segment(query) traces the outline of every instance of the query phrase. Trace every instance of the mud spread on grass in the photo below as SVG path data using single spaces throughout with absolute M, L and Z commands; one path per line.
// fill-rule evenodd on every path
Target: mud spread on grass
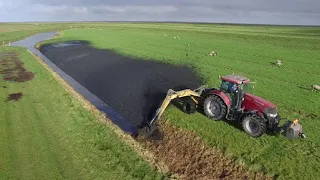
M 22 98 L 23 94 L 24 93 L 18 92 L 20 93 L 13 93 L 8 95 L 6 102 L 11 101 L 17 101 Z
M 3 75 L 3 80 L 10 81 L 19 82 L 23 82 L 31 80 L 34 78 L 34 74 L 31 72 L 27 71 L 24 67 L 24 63 L 19 59 L 19 55 L 18 54 L 14 52 L 9 52 L 11 53 L 0 53 L 0 75 Z
M 250 171 L 245 167 L 235 162 L 232 158 L 225 155 L 221 152 L 213 148 L 209 148 L 196 134 L 176 127 L 166 121 L 161 121 L 160 125 L 163 136 L 163 140 L 146 140 L 140 137 L 136 140 L 139 142 L 147 149 L 155 154 L 156 161 L 164 162 L 168 167 L 170 172 L 174 174 L 177 174 L 183 179 L 189 180 L 194 179 L 203 179 L 207 180 L 212 179 L 260 179 L 258 180 L 267 179 L 274 179 L 271 177 L 267 177 L 260 173 Z

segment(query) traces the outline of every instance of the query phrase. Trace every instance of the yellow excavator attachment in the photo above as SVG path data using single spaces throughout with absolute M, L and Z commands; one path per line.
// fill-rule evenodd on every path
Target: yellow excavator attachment
M 148 126 L 144 127 L 142 130 L 145 136 L 150 136 L 153 132 L 155 129 L 154 123 L 159 120 L 161 116 L 164 112 L 167 107 L 173 99 L 185 97 L 191 97 L 192 101 L 193 100 L 197 105 L 198 103 L 195 97 L 201 97 L 202 92 L 206 89 L 206 86 L 202 86 L 194 90 L 189 89 L 185 89 L 180 91 L 175 91 L 171 89 L 169 89 L 165 98 L 161 105 L 157 110 L 155 114 L 150 122 Z
M 171 89 L 169 89 L 167 93 L 166 97 L 161 105 L 157 110 L 156 113 L 150 123 L 151 124 L 155 121 L 156 121 L 160 118 L 164 111 L 167 107 L 171 101 L 172 100 L 176 98 L 180 98 L 190 96 L 200 97 L 200 94 L 192 90 L 188 89 L 183 90 L 179 91 L 175 91 Z M 194 98 L 191 99 L 195 100 Z

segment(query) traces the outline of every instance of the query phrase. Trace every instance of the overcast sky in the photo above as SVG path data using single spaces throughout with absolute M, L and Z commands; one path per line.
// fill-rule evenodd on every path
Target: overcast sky
M 16 21 L 105 21 L 180 21 L 203 22 L 247 23 L 254 24 L 286 24 L 309 25 L 320 25 L 320 0 L 219 0 L 131 0 L 0 0 L 0 22 Z

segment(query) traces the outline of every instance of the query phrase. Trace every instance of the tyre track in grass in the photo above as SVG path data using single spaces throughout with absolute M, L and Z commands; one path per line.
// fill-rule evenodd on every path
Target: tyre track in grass
M 49 109 L 46 107 L 41 103 L 30 103 L 28 108 L 28 112 L 32 112 L 31 113 L 34 117 L 34 122 L 37 127 L 37 135 L 33 137 L 39 137 L 39 142 L 37 143 L 44 145 L 43 150 L 43 155 L 48 161 L 52 162 L 53 173 L 59 175 L 61 179 L 62 178 L 67 178 L 67 175 L 64 169 L 65 168 L 67 167 L 66 164 L 63 164 L 62 157 L 56 152 L 61 152 L 62 148 L 62 144 L 57 143 L 53 141 L 52 137 L 53 133 L 50 127 L 47 127 L 45 121 L 47 121 L 47 118 L 42 116 L 43 112 L 46 112 L 46 114 L 50 114 L 51 113 L 47 113 Z M 28 100 L 28 102 L 32 102 L 32 100 Z M 60 139 L 55 139 L 56 142 Z M 73 169 L 72 164 L 71 167 L 68 167 Z M 26 99 L 30 99 L 27 96 Z
M 8 174 L 2 174 L 2 172 L 6 172 L 15 171 L 14 167 L 18 164 L 15 157 L 14 157 L 17 153 L 14 140 L 16 136 L 15 136 L 13 123 L 11 119 L 9 117 L 13 116 L 12 115 L 11 109 L 12 109 L 10 104 L 6 104 L 7 97 L 10 93 L 12 89 L 9 83 L 5 83 L 3 71 L 8 68 L 7 63 L 4 63 L 4 61 L 7 61 L 6 57 L 12 54 L 7 52 L 1 52 L 0 50 L 0 75 L 2 76 L 0 80 L 1 84 L 5 84 L 1 89 L 1 94 L 2 96 L 0 105 L 1 109 L 1 116 L 4 119 L 0 119 L 1 130 L 2 130 L 0 135 L 1 140 L 1 144 L 2 144 L 8 148 L 2 152 L 1 150 L 1 156 L 0 154 L 1 160 L 0 162 L 4 161 L 0 165 L 0 169 L 1 175 L 3 175 L 3 177 L 7 177 L 8 179 L 13 178 L 18 178 L 16 177 L 9 177 L 9 172 Z M 9 166 L 3 167 L 3 164 L 9 164 Z
M 14 171 L 14 167 L 16 163 L 17 164 L 15 160 L 16 158 L 12 157 L 16 154 L 16 149 L 13 142 L 14 136 L 12 122 L 9 117 L 11 117 L 10 106 L 11 105 L 5 105 L 3 104 L 4 107 L 1 107 L 2 110 L 1 111 L 4 115 L 0 116 L 5 118 L 3 119 L 1 119 L 1 126 L 3 129 L 4 130 L 0 133 L 4 135 L 4 136 L 0 138 L 3 138 L 2 143 L 7 147 L 8 147 L 6 151 L 1 153 L 0 157 L 4 157 L 0 159 L 4 160 L 3 164 L 9 164 L 10 166 L 3 167 L 2 168 L 0 164 L 0 170 L 4 172 L 7 172 Z M 9 87 L 7 87 L 4 94 L 8 94 L 9 90 Z M 9 173 L 8 173 L 7 177 L 8 179 L 13 178 L 17 178 L 15 177 L 8 177 Z M 6 177 L 6 174 L 4 174 L 4 177 Z M 15 161 L 10 161 L 10 160 L 14 160 Z M 5 99 L 2 100 L 5 101 Z

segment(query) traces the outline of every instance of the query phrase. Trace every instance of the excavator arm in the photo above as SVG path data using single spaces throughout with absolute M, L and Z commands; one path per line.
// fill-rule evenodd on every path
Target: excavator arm
M 167 107 L 171 101 L 172 100 L 176 98 L 180 98 L 188 96 L 191 96 L 200 97 L 201 93 L 200 95 L 198 92 L 188 89 L 183 90 L 179 91 L 175 91 L 171 89 L 169 89 L 167 93 L 166 97 L 161 105 L 157 110 L 153 118 L 150 123 L 150 125 L 151 125 L 160 118 L 164 111 Z
M 143 133 L 145 137 L 150 137 L 157 128 L 155 125 L 155 121 L 156 123 L 160 118 L 161 116 L 164 112 L 167 107 L 173 99 L 185 97 L 190 97 L 197 103 L 198 103 L 195 99 L 194 97 L 201 97 L 202 92 L 206 89 L 206 86 L 204 85 L 194 90 L 189 89 L 185 89 L 180 91 L 175 91 L 171 89 L 169 89 L 166 96 L 164 100 L 158 109 L 157 109 L 155 114 L 152 119 L 148 125 L 142 128 L 142 133 Z

